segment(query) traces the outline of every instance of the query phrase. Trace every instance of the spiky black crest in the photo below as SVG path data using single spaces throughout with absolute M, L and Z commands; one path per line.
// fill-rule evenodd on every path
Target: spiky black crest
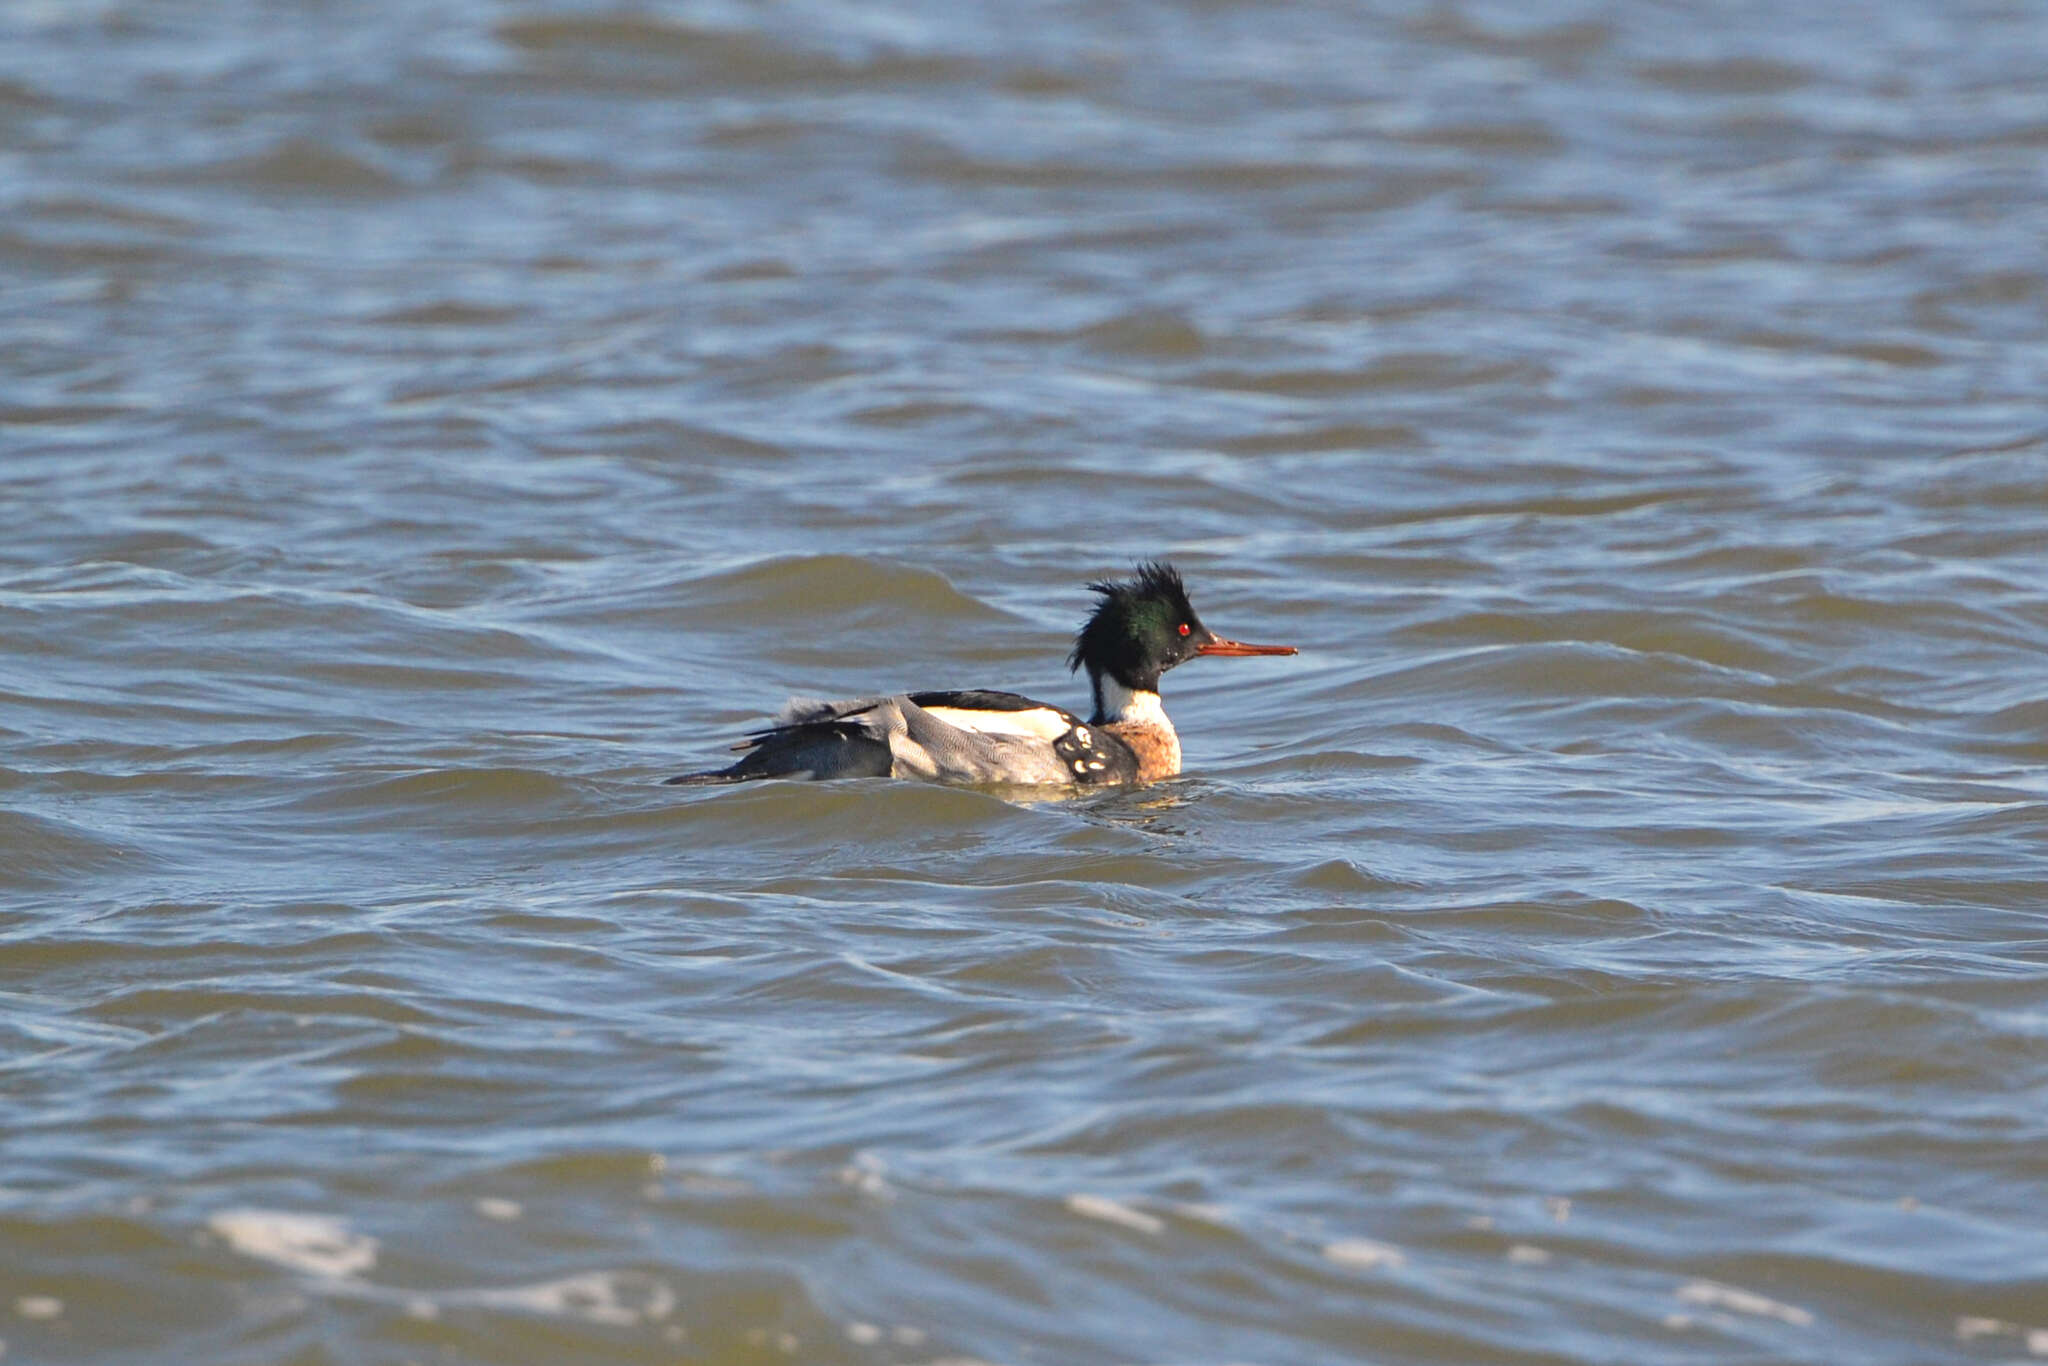
M 1087 665 L 1092 673 L 1107 673 L 1129 688 L 1156 691 L 1160 674 L 1188 657 L 1207 634 L 1194 612 L 1179 572 L 1161 560 L 1138 565 L 1134 580 L 1096 582 L 1088 586 L 1101 599 L 1077 636 L 1068 661 L 1071 671 Z

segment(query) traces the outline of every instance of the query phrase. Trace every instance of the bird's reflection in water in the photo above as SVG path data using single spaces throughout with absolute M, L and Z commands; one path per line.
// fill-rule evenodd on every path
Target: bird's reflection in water
M 1074 802 L 1072 810 L 1085 821 L 1101 826 L 1127 829 L 1165 838 L 1186 838 L 1193 832 L 1188 824 L 1175 818 L 1177 813 L 1191 810 L 1211 788 L 1200 780 L 1182 779 L 1167 783 L 1102 790 Z

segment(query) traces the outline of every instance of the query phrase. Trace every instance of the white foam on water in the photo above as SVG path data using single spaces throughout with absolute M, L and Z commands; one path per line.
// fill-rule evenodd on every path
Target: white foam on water
M 840 1169 L 837 1175 L 841 1183 L 872 1199 L 881 1200 L 892 1200 L 896 1197 L 885 1177 L 886 1165 L 880 1158 L 870 1153 L 863 1152 L 855 1155 L 852 1161 Z
M 1959 1340 L 1967 1342 L 1981 1337 L 1996 1336 L 2009 1331 L 2017 1331 L 2018 1326 L 1993 1318 L 1974 1316 L 1958 1316 L 1955 1322 L 1954 1334 Z
M 2012 1337 L 2021 1340 L 2029 1354 L 2035 1356 L 2048 1356 L 2048 1329 L 2032 1327 L 1991 1317 L 1957 1316 L 1953 1332 L 1959 1341 L 1968 1342 L 1991 1337 Z
M 480 1197 L 473 1202 L 473 1207 L 480 1216 L 496 1221 L 504 1222 L 516 1220 L 523 1214 L 523 1206 L 517 1201 L 496 1197 Z
M 1795 1326 L 1805 1327 L 1814 1323 L 1814 1315 L 1806 1309 L 1777 1301 L 1752 1291 L 1705 1280 L 1694 1280 L 1680 1287 L 1675 1294 L 1681 1302 L 1702 1307 L 1716 1308 L 1750 1316 L 1770 1318 Z
M 446 1292 L 436 1296 L 443 1306 L 471 1306 L 522 1312 L 622 1327 L 666 1320 L 676 1307 L 676 1298 L 666 1284 L 641 1277 L 607 1272 L 590 1272 L 525 1286 Z
M 1363 1238 L 1339 1239 L 1325 1245 L 1322 1250 L 1325 1258 L 1340 1265 L 1356 1269 L 1394 1268 L 1407 1264 L 1406 1254 L 1397 1248 Z
M 341 1220 L 325 1215 L 249 1209 L 218 1212 L 208 1220 L 208 1227 L 238 1253 L 320 1278 L 345 1279 L 370 1270 L 376 1263 L 378 1239 L 350 1231 Z
M 16 1300 L 16 1312 L 23 1318 L 33 1320 L 51 1320 L 62 1315 L 64 1307 L 63 1301 L 55 1296 L 41 1295 L 23 1295 Z
M 1525 1265 L 1540 1265 L 1548 1263 L 1552 1258 L 1552 1254 L 1543 1248 L 1526 1244 L 1516 1244 L 1508 1248 L 1506 1256 L 1511 1263 Z
M 1156 1235 L 1164 1231 L 1166 1224 L 1160 1218 L 1107 1197 L 1084 1193 L 1076 1193 L 1066 1197 L 1065 1206 L 1072 1212 L 1086 1217 L 1111 1223 L 1150 1235 Z

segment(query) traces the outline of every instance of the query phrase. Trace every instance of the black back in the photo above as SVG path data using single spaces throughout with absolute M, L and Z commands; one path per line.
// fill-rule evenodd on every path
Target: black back
M 928 691 L 909 694 L 910 700 L 919 707 L 928 708 L 936 707 L 995 712 L 1050 711 L 1073 721 L 1079 720 L 1064 709 L 1007 691 L 978 690 Z

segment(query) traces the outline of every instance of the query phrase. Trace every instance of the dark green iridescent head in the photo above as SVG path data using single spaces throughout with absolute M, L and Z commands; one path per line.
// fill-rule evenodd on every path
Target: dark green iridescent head
M 1101 600 L 1078 634 L 1068 662 L 1073 671 L 1086 666 L 1092 675 L 1108 675 L 1130 690 L 1157 692 L 1162 673 L 1194 655 L 1205 644 L 1216 640 L 1195 614 L 1178 571 L 1162 561 L 1139 565 L 1134 580 L 1121 582 L 1105 581 L 1089 585 Z

